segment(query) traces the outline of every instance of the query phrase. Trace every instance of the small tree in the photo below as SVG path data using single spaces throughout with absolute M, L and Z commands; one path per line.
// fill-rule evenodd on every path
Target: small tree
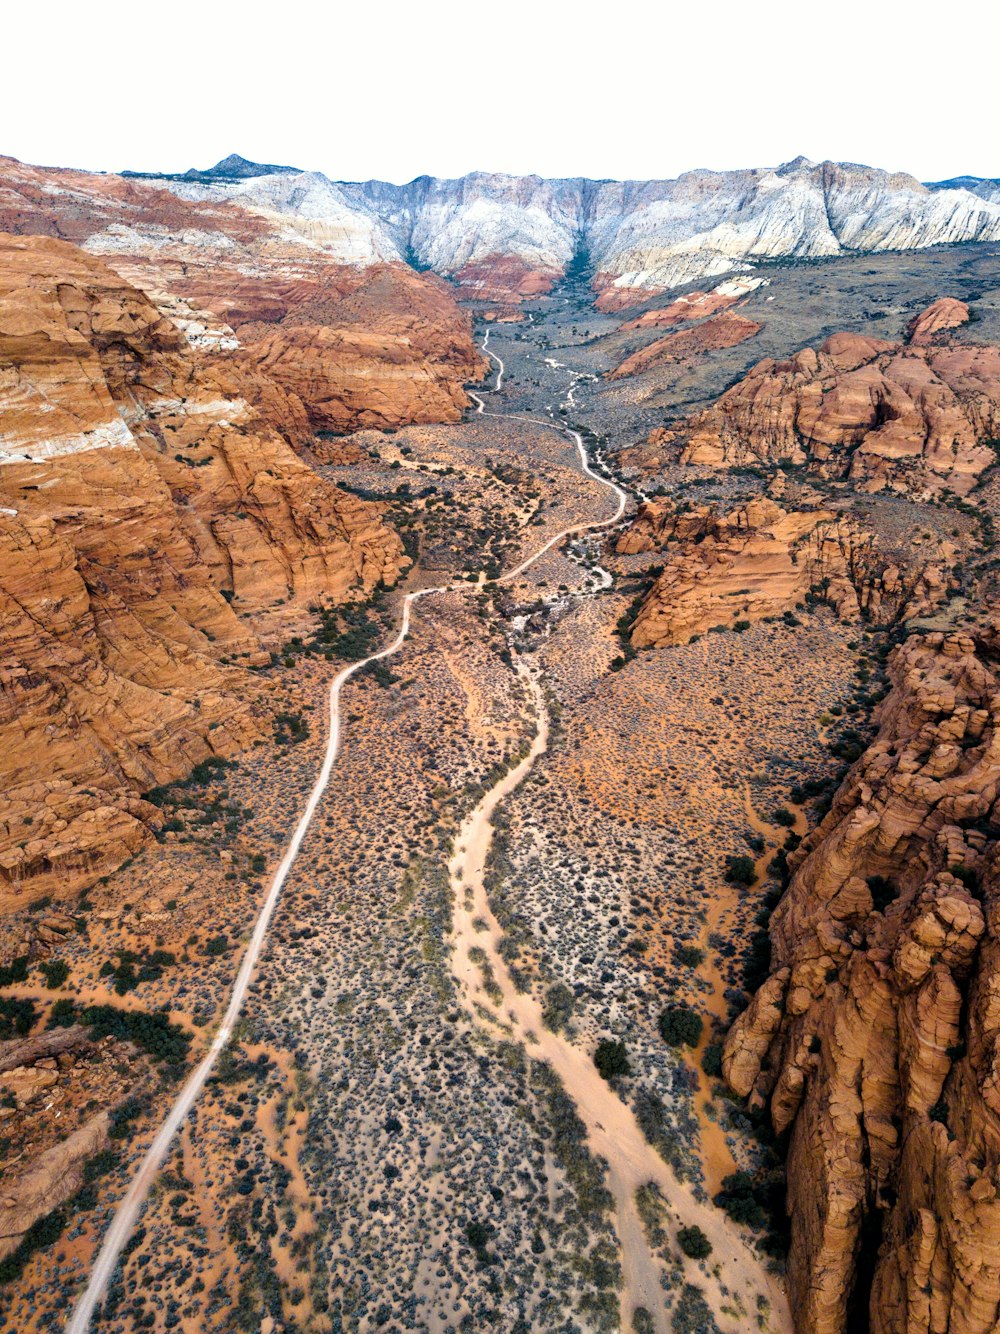
M 697 1225 L 686 1226 L 678 1230 L 678 1242 L 685 1255 L 693 1259 L 705 1259 L 712 1253 L 712 1246 L 703 1230 Z
M 681 1002 L 666 1006 L 660 1015 L 659 1024 L 660 1035 L 667 1044 L 673 1046 L 687 1045 L 694 1048 L 700 1040 L 703 1027 L 702 1017 L 688 1004 Z
M 69 976 L 70 968 L 64 960 L 55 960 L 50 962 L 43 962 L 39 965 L 48 989 L 57 989 L 65 983 Z
M 618 1041 L 604 1039 L 598 1045 L 594 1054 L 594 1063 L 602 1077 L 608 1081 L 617 1076 L 626 1076 L 631 1073 L 631 1069 L 624 1044 Z
M 725 878 L 728 882 L 751 886 L 755 879 L 755 868 L 753 860 L 749 855 L 740 855 L 728 856 L 726 864 Z

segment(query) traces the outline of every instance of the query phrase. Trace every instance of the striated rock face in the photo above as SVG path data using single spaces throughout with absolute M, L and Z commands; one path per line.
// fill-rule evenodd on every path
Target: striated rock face
M 472 343 L 468 318 L 458 309 L 444 281 L 403 268 L 381 266 L 342 276 L 334 286 L 287 293 L 288 312 L 278 324 L 251 320 L 236 326 L 249 358 L 265 373 L 266 382 L 276 382 L 303 401 L 312 428 L 345 432 L 361 427 L 392 428 L 400 425 L 458 421 L 469 401 L 462 385 L 484 374 L 485 362 Z
M 644 502 L 629 530 L 619 540 L 617 550 L 624 554 L 665 548 L 669 558 L 639 610 L 630 638 L 637 649 L 684 643 L 710 629 L 750 623 L 792 608 L 810 594 L 824 599 L 844 618 L 863 614 L 876 621 L 923 613 L 944 597 L 950 583 L 942 562 L 927 562 L 906 570 L 880 556 L 875 538 L 850 517 L 823 509 L 788 511 L 764 497 L 721 516 L 712 505 L 678 512 L 667 502 Z
M 1000 1322 L 1000 1102 L 996 1074 L 1000 1053 L 1000 871 L 996 841 L 1000 779 L 1000 637 L 992 625 L 977 634 L 932 634 L 907 640 L 890 658 L 891 691 L 879 709 L 879 736 L 848 774 L 826 818 L 789 860 L 794 875 L 771 921 L 772 975 L 728 1034 L 723 1071 L 734 1091 L 769 1109 L 776 1130 L 790 1132 L 788 1170 L 792 1239 L 789 1276 L 797 1328 L 808 1334 L 835 1334 L 853 1328 L 851 1302 L 868 1309 L 875 1334 L 994 1331 Z
M 668 334 L 625 358 L 608 376 L 612 380 L 642 373 L 655 367 L 694 359 L 712 350 L 738 345 L 761 331 L 762 325 L 735 312 L 725 311 L 688 328 Z
M 763 360 L 707 410 L 670 429 L 660 428 L 649 437 L 653 452 L 671 451 L 684 462 L 717 467 L 783 459 L 813 464 L 826 476 L 849 477 L 863 490 L 897 489 L 928 496 L 946 487 L 965 495 L 996 456 L 983 442 L 1000 435 L 1000 347 L 940 342 L 936 332 L 955 326 L 959 314 L 947 303 L 938 302 L 913 323 L 914 336 L 909 346 L 847 333 L 834 334 L 817 350 L 806 348 L 786 361 Z
M 280 369 L 280 383 L 305 399 L 293 412 L 301 418 L 288 433 L 291 440 L 318 426 L 342 431 L 373 424 L 393 427 L 415 422 L 456 421 L 468 402 L 461 385 L 484 374 L 485 365 L 472 340 L 470 322 L 440 278 L 410 269 L 370 205 L 360 210 L 323 176 L 284 170 L 261 177 L 241 176 L 253 163 L 215 179 L 132 179 L 30 168 L 11 159 L 0 159 L 0 225 L 19 234 L 44 234 L 71 238 L 106 260 L 122 277 L 148 294 L 195 346 L 232 350 L 242 343 L 251 370 L 266 356 Z
M 245 396 L 249 372 L 237 355 L 197 351 L 172 321 L 101 262 L 60 241 L 0 236 L 0 736 L 0 776 L 5 796 L 0 832 L 0 902 L 22 893 L 68 893 L 118 865 L 148 838 L 146 820 L 156 815 L 137 794 L 184 774 L 208 754 L 232 754 L 261 732 L 246 674 L 220 659 L 259 651 L 250 618 L 280 598 L 303 604 L 353 595 L 394 580 L 403 560 L 400 540 L 382 524 L 379 508 L 335 491 L 306 466 Z M 285 391 L 256 377 L 259 401 L 277 417 L 292 405 Z
M 909 176 L 851 164 L 815 163 L 801 157 L 780 167 L 715 173 L 704 171 L 687 172 L 675 181 L 601 185 L 587 244 L 599 272 L 595 287 L 628 291 L 658 290 L 729 271 L 757 258 L 835 255 L 856 250 L 909 249 L 959 239 L 994 239 L 1000 232 L 997 205 L 961 189 L 933 192 Z
M 756 277 L 740 277 L 724 281 L 708 292 L 696 291 L 677 298 L 665 307 L 646 311 L 621 325 L 621 331 L 664 327 L 669 328 L 696 319 L 703 319 L 727 309 L 761 286 L 766 286 L 768 280 Z M 600 308 L 614 309 L 613 300 L 616 289 L 611 289 L 595 302 Z
M 572 261 L 585 255 L 595 274 L 594 285 L 604 309 L 621 309 L 679 284 L 732 271 L 758 258 L 835 255 L 853 250 L 907 249 L 960 240 L 989 240 L 1000 236 L 1000 205 L 962 188 L 932 191 L 911 177 L 851 164 L 813 163 L 801 158 L 780 167 L 721 172 L 693 171 L 668 181 L 595 182 L 582 179 L 556 181 L 476 173 L 456 181 L 422 178 L 398 188 L 378 182 L 340 188 L 387 219 L 401 253 L 411 252 L 441 274 L 458 275 L 471 264 L 478 279 L 484 263 L 499 271 L 496 256 L 517 256 L 532 272 L 546 276 L 561 274 Z
M 256 165 L 233 156 L 233 167 L 175 177 L 93 177 L 81 172 L 44 172 L 5 160 L 6 187 L 0 185 L 0 226 L 21 231 L 23 224 L 90 244 L 104 253 L 142 255 L 157 265 L 190 251 L 211 250 L 217 263 L 240 275 L 285 265 L 289 273 L 325 263 L 359 266 L 412 260 L 458 281 L 472 295 L 494 302 L 545 290 L 572 265 L 589 265 L 602 309 L 613 310 L 640 303 L 658 291 L 747 267 L 759 259 L 829 256 L 851 251 L 904 249 L 1000 237 L 1000 202 L 984 183 L 929 189 L 910 176 L 852 164 L 816 163 L 800 158 L 776 168 L 689 172 L 674 180 L 616 182 L 475 173 L 453 181 L 423 176 L 405 185 L 332 182 L 320 173 Z

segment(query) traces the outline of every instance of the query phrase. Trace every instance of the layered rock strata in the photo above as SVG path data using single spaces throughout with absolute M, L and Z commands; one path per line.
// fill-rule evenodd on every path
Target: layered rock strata
M 755 336 L 764 326 L 735 312 L 724 311 L 690 327 L 667 334 L 628 356 L 609 374 L 608 379 L 615 380 L 646 372 L 660 366 L 693 360 L 711 351 L 735 346 Z
M 941 301 L 916 318 L 909 343 L 895 343 L 855 334 L 836 333 L 818 349 L 806 348 L 786 361 L 764 359 L 706 410 L 670 428 L 656 428 L 635 459 L 652 467 L 658 457 L 677 457 L 683 462 L 717 468 L 783 460 L 812 466 L 827 477 L 848 477 L 858 489 L 871 492 L 889 488 L 929 497 L 947 488 L 965 496 L 997 456 L 989 443 L 1000 436 L 1000 347 L 956 341 L 940 335 L 960 322 L 963 303 Z
M 684 643 L 708 630 L 740 628 L 796 607 L 809 597 L 823 600 L 847 620 L 862 615 L 876 623 L 922 614 L 934 607 L 948 592 L 954 548 L 944 543 L 931 560 L 915 560 L 905 567 L 881 555 L 875 536 L 849 515 L 821 508 L 786 510 L 769 498 L 756 499 L 724 515 L 711 505 L 678 511 L 670 502 L 643 502 L 634 522 L 616 544 L 621 554 L 663 550 L 668 558 L 639 609 L 630 638 L 635 648 L 662 647 Z
M 334 490 L 301 461 L 263 415 L 285 416 L 291 400 L 281 387 L 255 375 L 260 412 L 248 400 L 248 370 L 235 354 L 200 351 L 141 293 L 100 262 L 64 242 L 2 236 L 0 246 L 0 773 L 5 799 L 0 825 L 1 897 L 69 891 L 107 871 L 141 846 L 154 813 L 139 796 L 212 754 L 230 755 L 261 732 L 244 673 L 225 660 L 259 652 L 252 617 L 278 601 L 302 604 L 357 596 L 395 578 L 403 560 L 400 541 L 382 522 L 378 508 Z

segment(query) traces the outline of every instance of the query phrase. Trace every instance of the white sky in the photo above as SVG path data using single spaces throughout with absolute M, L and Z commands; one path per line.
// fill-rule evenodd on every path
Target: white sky
M 1000 31 L 1000 7 L 988 0 L 954 0 L 931 8 L 915 0 L 844 0 L 834 6 L 784 0 L 688 0 L 682 5 L 613 0 L 588 5 L 536 0 L 316 3 L 148 3 L 88 5 L 51 0 L 30 16 L 23 2 L 5 6 L 1 152 L 34 163 L 104 170 L 205 168 L 233 150 L 255 160 L 324 170 L 332 178 L 406 181 L 419 174 L 454 176 L 476 169 L 545 175 L 632 178 L 670 177 L 692 168 L 774 165 L 796 156 L 858 161 L 933 179 L 964 173 L 1000 176 L 995 83 L 990 67 Z

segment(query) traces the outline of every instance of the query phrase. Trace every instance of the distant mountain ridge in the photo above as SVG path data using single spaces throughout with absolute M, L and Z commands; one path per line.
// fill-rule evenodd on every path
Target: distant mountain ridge
M 124 169 L 120 174 L 126 178 L 172 181 L 199 181 L 208 183 L 243 180 L 258 177 L 286 173 L 298 173 L 300 169 L 288 166 L 252 162 L 233 152 L 209 169 L 201 170 L 192 167 L 183 173 L 150 173 Z
M 485 296 L 524 296 L 546 289 L 572 265 L 588 269 L 606 305 L 629 304 L 653 292 L 769 260 L 824 257 L 852 251 L 908 249 L 943 243 L 1000 239 L 1000 188 L 993 182 L 957 178 L 928 187 L 911 176 L 851 163 L 815 162 L 801 156 L 777 167 L 718 172 L 696 170 L 669 181 L 593 181 L 583 178 L 554 179 L 475 172 L 451 181 L 424 175 L 402 186 L 379 181 L 337 182 L 320 173 L 258 167 L 235 155 L 205 173 L 189 173 L 167 185 L 190 200 L 234 199 L 250 209 L 286 215 L 296 227 L 352 232 L 353 262 L 357 262 L 358 235 L 366 235 L 372 262 L 396 258 L 430 268 Z
M 929 186 L 908 175 L 852 163 L 816 162 L 801 156 L 777 167 L 688 172 L 675 179 L 639 181 L 560 179 L 475 172 L 454 180 L 423 176 L 401 186 L 381 181 L 338 182 L 319 172 L 256 163 L 234 153 L 212 167 L 174 175 L 129 173 L 128 178 L 25 167 L 8 158 L 0 217 L 38 219 L 40 210 L 50 210 L 63 236 L 81 229 L 81 209 L 89 214 L 99 193 L 107 226 L 87 236 L 92 253 L 141 255 L 190 241 L 206 254 L 220 246 L 233 258 L 231 231 L 270 237 L 280 253 L 354 267 L 402 263 L 452 279 L 469 298 L 507 305 L 546 291 L 568 271 L 590 279 L 602 310 L 639 305 L 660 291 L 769 263 L 821 259 L 850 253 L 915 249 L 941 244 L 1000 240 L 1000 188 L 994 180 L 958 177 Z M 165 191 L 184 203 L 177 213 L 199 224 L 168 239 L 139 219 L 168 216 Z M 105 207 L 109 196 L 119 197 L 114 219 Z M 79 201 L 69 207 L 69 181 Z
M 947 180 L 927 183 L 928 188 L 932 190 L 959 189 L 966 190 L 982 198 L 1000 202 L 1000 178 L 985 178 L 964 175 L 951 178 Z

